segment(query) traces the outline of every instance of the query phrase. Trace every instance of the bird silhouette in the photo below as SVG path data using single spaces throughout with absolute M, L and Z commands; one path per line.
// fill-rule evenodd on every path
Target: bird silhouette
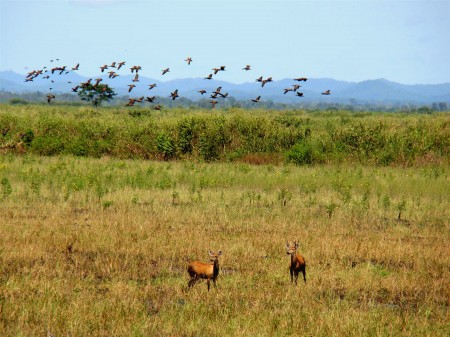
M 301 86 L 302 85 L 294 84 L 293 87 L 293 91 L 296 92 Z
M 138 71 L 142 69 L 142 67 L 140 66 L 134 66 L 130 68 L 130 69 L 132 73 L 135 72 L 136 72 L 137 75 Z
M 154 110 L 162 110 L 162 106 L 160 105 L 156 105 L 154 108 Z
M 300 92 L 296 92 L 296 95 L 299 97 L 304 97 L 304 94 Z
M 135 104 L 136 100 L 137 99 L 131 98 L 129 98 L 129 102 L 124 106 L 133 106 Z
M 190 57 L 186 57 L 188 58 L 183 61 L 186 61 L 189 66 L 192 61 L 192 58 Z
M 149 84 L 149 86 L 148 90 L 150 90 L 156 87 L 158 85 L 155 83 L 153 84 Z
M 179 97 L 178 93 L 178 89 L 175 90 L 175 91 L 171 93 L 170 98 L 171 96 L 172 100 L 174 100 L 178 97 Z
M 330 95 L 331 93 L 331 91 L 329 90 L 327 90 L 321 93 L 323 95 Z
M 79 87 L 80 86 L 76 86 L 71 89 L 73 93 L 74 92 L 78 92 L 77 91 Z
M 217 98 L 217 94 L 215 93 L 214 93 L 210 95 L 210 98 L 214 98 L 213 99 Z
M 130 84 L 126 86 L 129 86 L 128 92 L 132 92 L 130 91 L 135 87 L 137 87 L 133 84 Z
M 214 70 L 214 75 L 215 75 L 220 71 L 222 70 L 219 68 L 212 68 L 213 72 Z
M 79 64 L 78 62 L 76 66 L 71 69 L 74 71 L 75 71 L 79 69 Z
M 262 82 L 263 80 L 263 76 L 261 76 L 255 80 L 258 82 Z
M 256 99 L 252 99 L 250 100 L 256 103 L 258 103 L 261 97 L 262 96 L 258 96 Z
M 124 61 L 120 62 L 119 61 L 117 69 L 119 70 L 123 65 L 125 65 L 126 62 Z
M 142 103 L 142 102 L 144 98 L 144 96 L 141 97 L 137 99 L 136 98 L 136 102 Z
M 116 62 L 112 62 L 112 64 L 108 67 L 115 68 L 116 66 Z
M 213 93 L 217 95 L 218 93 L 219 95 L 222 88 L 221 86 L 217 88 Z
M 156 97 L 155 96 L 149 97 L 147 95 L 146 100 L 151 103 L 154 102 L 154 101 Z
M 212 105 L 212 109 L 214 109 L 216 104 L 219 102 L 215 100 L 211 100 L 210 102 Z
M 227 98 L 228 97 L 228 93 L 223 94 L 221 93 L 217 93 L 223 98 Z
M 100 67 L 102 74 L 106 68 L 107 70 L 108 68 L 108 66 L 106 65 L 104 65 Z
M 47 101 L 50 105 L 51 100 L 54 99 L 55 99 L 55 95 L 53 94 L 48 94 L 47 97 Z
M 214 74 L 209 74 L 208 76 L 203 79 L 211 80 L 213 75 Z
M 308 78 L 302 77 L 298 78 L 294 78 L 295 81 L 305 81 L 306 83 L 307 79 Z
M 135 82 L 139 82 L 139 77 L 138 73 L 136 73 L 134 79 L 131 81 Z
M 251 66 L 250 65 L 246 65 L 242 70 L 246 70 L 247 71 L 251 70 Z
M 96 87 L 102 80 L 102 78 L 98 78 L 94 81 L 96 81 L 94 85 L 92 86 Z
M 168 68 L 162 70 L 162 75 L 167 74 L 165 73 L 170 72 L 170 69 Z
M 202 90 L 204 89 L 197 91 L 202 95 L 207 92 L 205 91 L 207 90 Z
M 291 88 L 285 88 L 284 90 L 284 94 L 287 94 L 285 93 L 289 92 L 294 90 Z

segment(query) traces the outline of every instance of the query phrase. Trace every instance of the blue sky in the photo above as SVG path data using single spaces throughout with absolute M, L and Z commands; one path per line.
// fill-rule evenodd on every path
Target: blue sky
M 213 1 L 75 0 L 0 0 L 0 70 L 11 70 L 21 73 L 50 64 L 49 59 L 60 58 L 60 65 L 72 66 L 80 62 L 80 75 L 97 76 L 100 65 L 125 60 L 128 66 L 142 65 L 142 75 L 161 80 L 191 77 L 203 77 L 211 73 L 211 68 L 226 65 L 227 71 L 219 73 L 217 78 L 237 83 L 252 81 L 260 76 L 272 76 L 275 80 L 303 76 L 313 78 L 334 78 L 339 80 L 354 81 L 382 78 L 406 84 L 450 82 L 450 1 L 417 0 L 407 1 L 394 0 L 388 1 L 303 1 L 267 0 Z M 251 73 L 240 70 L 247 64 L 253 65 Z M 189 55 L 194 59 L 189 67 L 183 60 Z M 170 67 L 171 72 L 161 77 L 161 69 Z

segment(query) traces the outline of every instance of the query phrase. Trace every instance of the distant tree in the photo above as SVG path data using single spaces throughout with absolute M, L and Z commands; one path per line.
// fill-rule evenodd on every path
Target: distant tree
M 115 93 L 113 89 L 106 84 L 101 84 L 93 85 L 89 83 L 84 83 L 82 86 L 81 84 L 78 94 L 81 100 L 92 102 L 94 107 L 98 107 L 104 101 L 109 101 L 114 98 L 117 94 Z
M 446 111 L 447 109 L 447 103 L 445 102 L 440 102 L 439 105 L 439 110 L 442 111 Z

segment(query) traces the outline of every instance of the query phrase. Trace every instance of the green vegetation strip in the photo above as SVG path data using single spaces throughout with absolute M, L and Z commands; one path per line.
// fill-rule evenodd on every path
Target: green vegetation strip
M 256 164 L 290 162 L 301 165 L 308 164 L 354 162 L 373 165 L 411 165 L 434 164 L 448 160 L 450 142 L 449 113 L 442 113 L 430 115 L 409 114 L 355 113 L 343 111 L 321 112 L 253 110 L 232 109 L 216 111 L 192 109 L 170 109 L 160 112 L 147 109 L 107 108 L 97 108 L 61 106 L 53 107 L 34 105 L 18 106 L 0 105 L 0 153 L 30 153 L 49 156 L 66 155 L 97 157 L 109 156 L 121 158 L 165 160 L 192 159 L 199 161 L 242 161 Z

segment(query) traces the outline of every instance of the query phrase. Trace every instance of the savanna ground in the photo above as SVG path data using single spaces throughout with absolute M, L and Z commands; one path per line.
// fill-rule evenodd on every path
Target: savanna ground
M 346 160 L 307 166 L 280 163 L 257 165 L 239 162 L 204 162 L 197 160 L 155 161 L 104 156 L 97 158 L 60 154 L 50 157 L 34 153 L 31 139 L 28 150 L 6 151 L 0 157 L 0 336 L 44 336 L 49 332 L 56 336 L 383 336 L 448 336 L 450 287 L 449 200 L 448 157 L 422 154 L 410 165 L 381 166 Z M 209 249 L 223 251 L 217 287 L 208 292 L 204 280 L 188 291 L 187 262 L 193 260 L 208 261 Z M 307 284 L 291 285 L 284 241 L 299 239 L 301 252 L 307 260 Z M 36 139 L 40 131 L 30 124 Z M 16 141 L 14 133 L 7 143 Z

